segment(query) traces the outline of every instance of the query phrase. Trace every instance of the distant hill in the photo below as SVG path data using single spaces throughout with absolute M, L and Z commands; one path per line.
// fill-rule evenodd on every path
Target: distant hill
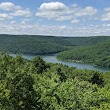
M 80 62 L 91 63 L 98 66 L 103 66 L 110 67 L 110 41 L 106 41 L 106 42 L 93 45 L 94 46 L 88 46 L 76 48 L 72 50 L 67 51 L 59 53 L 58 56 L 59 59 L 64 60 Z
M 92 36 L 90 37 L 68 37 L 62 38 L 65 40 L 69 42 L 71 43 L 69 44 L 73 43 L 71 44 L 78 46 L 83 46 L 92 45 L 102 42 L 110 40 L 110 36 Z
M 60 52 L 68 49 L 67 48 L 66 46 L 73 45 L 68 41 L 66 41 L 61 38 L 54 37 L 48 36 L 32 35 L 0 35 L 0 49 L 5 51 L 6 52 L 17 53 L 32 54 L 42 54 L 55 53 Z
M 0 37 L 0 49 L 6 52 L 12 53 L 16 53 L 31 54 L 49 54 L 61 52 L 69 49 L 73 49 L 74 47 L 81 46 L 93 45 L 97 43 L 110 40 L 110 37 L 109 36 L 105 36 L 89 37 L 59 37 L 50 36 L 34 35 L 11 35 L 1 34 Z

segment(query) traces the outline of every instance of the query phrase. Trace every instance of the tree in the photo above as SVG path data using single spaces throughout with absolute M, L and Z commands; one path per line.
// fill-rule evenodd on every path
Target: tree
M 95 72 L 90 80 L 90 81 L 92 84 L 96 84 L 102 86 L 104 85 L 104 81 L 102 76 L 101 75 L 101 74 Z
M 66 81 L 66 79 L 67 79 L 65 75 L 61 70 L 61 68 L 57 68 L 57 74 L 61 76 L 60 77 L 61 82 Z
M 42 74 L 45 69 L 46 71 L 47 66 L 48 67 L 43 59 L 39 56 L 36 57 L 32 60 L 34 61 L 32 61 L 36 68 L 38 73 L 41 74 Z
M 9 99 L 12 104 L 13 108 L 16 110 L 36 110 L 40 108 L 40 104 L 38 102 L 40 96 L 34 91 L 33 86 L 34 82 L 33 78 L 29 75 L 25 74 L 20 74 L 16 76 L 11 82 L 10 87 L 9 87 L 11 92 L 10 93 L 10 97 Z

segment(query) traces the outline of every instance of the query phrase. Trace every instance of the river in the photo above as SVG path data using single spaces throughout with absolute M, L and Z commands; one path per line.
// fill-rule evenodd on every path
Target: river
M 104 67 L 100 67 L 94 66 L 90 64 L 86 64 L 78 62 L 79 63 L 75 62 L 71 62 L 61 61 L 56 58 L 56 55 L 41 55 L 41 57 L 42 57 L 44 61 L 54 63 L 59 63 L 70 66 L 71 67 L 76 67 L 78 69 L 83 69 L 92 70 L 96 70 L 102 72 L 106 72 L 110 71 L 110 68 Z M 34 55 L 22 55 L 22 57 L 27 59 L 31 60 L 36 56 Z M 16 54 L 10 54 L 11 56 L 16 57 Z

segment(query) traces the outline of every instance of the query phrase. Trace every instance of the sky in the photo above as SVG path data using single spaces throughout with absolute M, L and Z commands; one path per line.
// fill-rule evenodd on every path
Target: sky
M 110 0 L 0 0 L 0 34 L 19 34 L 38 35 L 43 35 L 62 36 L 72 37 L 81 36 L 100 36 L 105 35 L 109 36 L 110 34 Z

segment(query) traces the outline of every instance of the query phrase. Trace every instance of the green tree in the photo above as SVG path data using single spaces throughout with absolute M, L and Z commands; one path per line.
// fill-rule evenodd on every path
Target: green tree
M 40 96 L 34 91 L 33 86 L 34 82 L 33 78 L 29 75 L 25 74 L 20 74 L 18 75 L 12 80 L 9 88 L 11 92 L 10 93 L 10 97 L 9 99 L 12 104 L 13 108 L 16 110 L 38 110 L 40 107 L 40 105 L 38 101 Z
M 43 59 L 39 56 L 36 57 L 32 60 L 34 61 L 32 61 L 36 68 L 38 73 L 41 74 L 42 74 L 45 69 L 46 71 L 47 66 L 48 67 Z
M 66 76 L 61 70 L 61 68 L 57 68 L 57 74 L 61 76 L 60 77 L 61 82 L 66 81 Z
M 96 84 L 102 86 L 104 85 L 104 81 L 102 76 L 101 75 L 101 74 L 95 72 L 90 80 L 90 81 L 92 84 Z

